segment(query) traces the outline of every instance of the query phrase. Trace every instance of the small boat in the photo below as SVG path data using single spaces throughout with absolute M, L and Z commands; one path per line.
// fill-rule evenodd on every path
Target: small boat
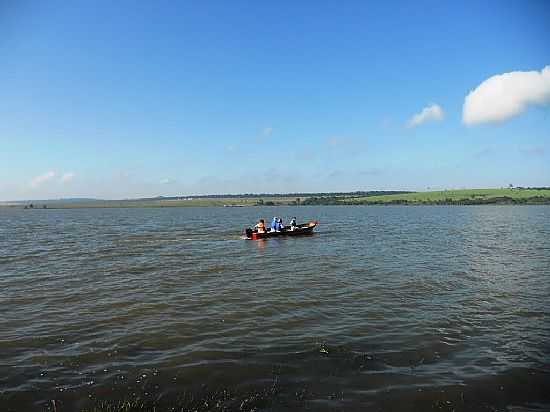
M 251 228 L 247 228 L 245 231 L 246 236 L 248 239 L 255 240 L 268 238 L 282 236 L 293 236 L 308 235 L 313 234 L 313 229 L 318 225 L 319 221 L 311 221 L 304 224 L 299 225 L 292 230 L 290 226 L 285 226 L 284 230 L 278 231 L 273 231 L 269 229 L 265 232 L 258 232 Z

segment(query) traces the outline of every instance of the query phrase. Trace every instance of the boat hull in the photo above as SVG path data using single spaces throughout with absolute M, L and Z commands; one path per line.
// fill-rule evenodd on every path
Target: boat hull
M 313 229 L 317 226 L 318 222 L 317 221 L 313 221 L 308 223 L 300 225 L 293 230 L 290 229 L 290 226 L 285 226 L 285 230 L 279 231 L 256 232 L 249 228 L 245 230 L 246 238 L 253 240 L 267 239 L 267 238 L 287 236 L 298 236 L 309 235 L 313 234 Z

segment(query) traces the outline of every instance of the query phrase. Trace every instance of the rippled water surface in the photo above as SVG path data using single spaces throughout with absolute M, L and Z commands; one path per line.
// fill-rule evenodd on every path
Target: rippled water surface
M 550 206 L 392 207 L 349 207 L 98 209 L 62 210 L 0 210 L 0 410 L 28 411 L 53 409 L 53 399 L 59 412 L 86 409 L 103 400 L 140 399 L 166 408 L 192 396 L 204 400 L 201 410 L 316 410 L 508 410 L 513 411 L 550 410 Z M 253 241 L 241 239 L 242 229 L 260 217 L 270 219 L 274 214 L 321 222 L 314 236 Z

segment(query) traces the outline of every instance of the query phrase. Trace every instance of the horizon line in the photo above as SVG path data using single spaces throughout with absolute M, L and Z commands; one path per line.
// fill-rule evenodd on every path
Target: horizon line
M 284 197 L 322 195 L 343 195 L 384 192 L 391 192 L 387 194 L 417 193 L 466 190 L 484 190 L 507 189 L 530 189 L 534 190 L 541 189 L 549 189 L 550 186 L 515 186 L 511 187 L 492 187 L 470 188 L 465 187 L 457 188 L 427 188 L 427 190 L 393 189 L 360 190 L 350 191 L 305 192 L 269 193 L 270 192 L 254 193 L 222 193 L 179 195 L 165 195 L 147 196 L 127 198 L 113 198 L 85 197 L 87 196 L 41 199 L 0 200 L 0 203 L 47 202 L 76 201 L 105 201 L 109 202 L 124 201 L 136 201 L 168 199 L 186 199 L 216 198 L 263 197 Z

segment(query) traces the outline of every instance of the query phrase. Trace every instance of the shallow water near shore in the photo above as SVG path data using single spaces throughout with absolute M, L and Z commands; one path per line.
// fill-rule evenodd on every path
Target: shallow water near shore
M 53 410 L 52 399 L 59 412 L 87 409 L 103 400 L 139 399 L 168 408 L 189 397 L 205 400 L 200 410 L 254 410 L 389 410 L 393 411 L 462 410 L 550 411 L 550 206 L 377 206 L 327 207 L 282 207 L 34 210 L 0 209 L 0 411 Z M 320 221 L 316 235 L 253 241 L 242 239 L 242 230 L 261 217 L 270 220 L 273 215 Z

